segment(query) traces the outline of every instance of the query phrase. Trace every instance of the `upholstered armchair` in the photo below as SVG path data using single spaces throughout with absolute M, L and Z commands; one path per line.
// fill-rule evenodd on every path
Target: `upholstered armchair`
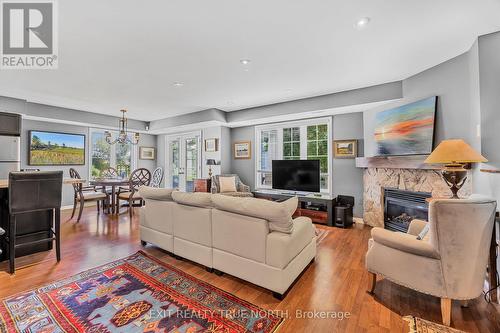
M 244 184 L 241 180 L 237 174 L 225 174 L 219 175 L 212 176 L 211 183 L 211 193 L 217 193 L 230 196 L 247 197 L 253 197 L 249 186 Z M 234 177 L 235 184 L 234 189 L 237 191 L 231 190 L 233 191 L 221 191 L 221 183 L 219 179 L 223 177 Z
M 379 228 L 372 229 L 366 260 L 366 268 L 371 274 L 369 292 L 373 293 L 376 282 L 376 275 L 380 275 L 397 284 L 441 298 L 441 307 L 443 323 L 449 326 L 451 321 L 451 300 L 467 301 L 478 297 L 482 293 L 496 209 L 496 201 L 474 194 L 468 199 L 436 199 L 431 202 L 429 208 L 429 222 L 413 220 L 407 233 L 394 232 Z M 421 233 L 428 223 L 427 236 Z

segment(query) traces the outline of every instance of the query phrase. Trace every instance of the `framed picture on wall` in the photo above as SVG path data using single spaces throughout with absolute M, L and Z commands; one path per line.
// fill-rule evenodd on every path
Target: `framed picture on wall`
M 41 166 L 45 165 L 49 166 L 60 165 L 85 165 L 85 134 L 76 134 L 33 130 L 29 132 L 29 146 L 28 165 Z
M 205 152 L 217 152 L 218 150 L 218 139 L 216 138 L 212 138 L 210 139 L 205 139 Z
M 237 142 L 234 142 L 233 145 L 234 158 L 237 159 L 250 159 L 251 157 L 251 141 L 241 141 Z
M 155 148 L 153 147 L 140 147 L 139 150 L 139 159 L 144 160 L 154 160 L 155 158 Z
M 353 139 L 354 140 L 334 140 L 334 157 L 337 158 L 356 158 L 357 156 L 357 140 Z

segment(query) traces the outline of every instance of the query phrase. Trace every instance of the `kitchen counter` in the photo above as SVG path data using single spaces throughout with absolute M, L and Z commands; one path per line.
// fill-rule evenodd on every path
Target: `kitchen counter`
M 83 179 L 76 179 L 70 178 L 66 178 L 63 180 L 63 184 L 72 184 L 79 183 L 83 183 L 86 181 Z M 0 179 L 0 189 L 4 188 L 8 188 L 8 179 Z

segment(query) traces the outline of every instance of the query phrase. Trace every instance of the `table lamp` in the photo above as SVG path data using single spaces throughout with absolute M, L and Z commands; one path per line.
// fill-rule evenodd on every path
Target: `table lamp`
M 467 169 L 470 169 L 470 163 L 481 162 L 487 162 L 487 159 L 477 152 L 469 145 L 464 141 L 460 139 L 452 139 L 448 140 L 443 140 L 426 159 L 424 163 L 429 164 L 445 164 L 441 172 L 443 178 L 449 187 L 453 195 L 452 199 L 459 199 L 457 193 L 466 181 L 467 177 Z
M 214 160 L 216 159 L 207 159 L 206 161 L 206 165 L 210 166 L 209 167 L 209 172 L 208 174 L 210 179 L 212 176 L 212 170 L 211 166 L 213 165 L 217 165 L 216 161 Z

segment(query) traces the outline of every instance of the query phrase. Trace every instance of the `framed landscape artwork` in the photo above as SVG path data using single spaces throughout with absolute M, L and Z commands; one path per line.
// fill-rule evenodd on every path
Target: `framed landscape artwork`
M 155 148 L 153 147 L 140 147 L 139 152 L 139 158 L 142 160 L 154 160 L 155 158 Z
M 81 134 L 75 134 L 55 132 L 39 131 L 33 131 L 35 130 L 29 132 L 29 159 L 28 164 L 37 166 L 48 165 L 85 165 L 85 135 Z
M 210 139 L 206 139 L 205 142 L 205 152 L 217 152 L 218 150 L 218 139 L 216 138 L 212 138 Z
M 334 143 L 334 157 L 337 158 L 356 158 L 357 156 L 357 140 L 353 139 L 354 140 L 335 140 Z
M 376 144 L 376 155 L 382 156 L 399 155 L 415 155 L 430 154 L 433 149 L 433 144 L 437 96 L 433 96 L 422 100 L 377 113 L 375 131 L 374 135 Z
M 242 141 L 238 142 L 235 142 L 233 145 L 234 158 L 237 159 L 250 159 L 251 157 L 251 141 Z

